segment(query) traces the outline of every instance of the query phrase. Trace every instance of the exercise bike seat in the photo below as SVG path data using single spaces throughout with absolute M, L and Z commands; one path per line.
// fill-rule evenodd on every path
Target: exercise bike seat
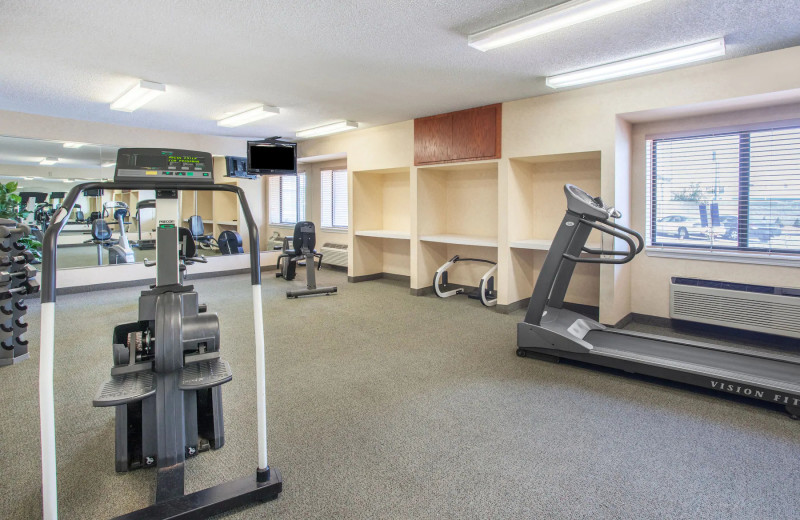
M 111 239 L 112 233 L 109 226 L 103 219 L 97 219 L 92 222 L 91 226 L 92 226 L 91 232 L 92 238 L 92 242 L 99 243 L 106 243 L 115 242 Z

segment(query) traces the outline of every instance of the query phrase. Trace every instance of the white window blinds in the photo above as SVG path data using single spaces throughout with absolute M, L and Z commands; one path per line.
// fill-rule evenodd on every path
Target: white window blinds
M 269 220 L 271 224 L 291 224 L 305 220 L 306 184 L 306 175 L 298 171 L 298 175 L 270 176 L 269 181 Z
M 334 228 L 348 228 L 348 203 L 347 170 L 323 170 L 321 173 L 321 227 Z
M 800 127 L 763 129 L 687 137 L 649 140 L 647 144 L 648 165 L 648 212 L 647 241 L 650 246 L 673 246 L 720 250 L 757 251 L 771 253 L 800 253 Z

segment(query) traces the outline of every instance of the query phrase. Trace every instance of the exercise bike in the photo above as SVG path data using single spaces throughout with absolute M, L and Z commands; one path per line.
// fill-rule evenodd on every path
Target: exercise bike
M 128 264 L 135 263 L 135 255 L 129 243 L 127 236 L 124 219 L 130 215 L 128 205 L 120 201 L 110 201 L 103 204 L 103 218 L 109 217 L 109 210 L 113 210 L 113 217 L 119 226 L 119 240 L 108 248 L 109 260 L 109 264 Z
M 287 298 L 296 298 L 302 296 L 326 295 L 335 293 L 339 290 L 336 286 L 322 287 L 317 287 L 314 267 L 315 259 L 319 260 L 317 270 L 321 269 L 323 255 L 315 251 L 315 226 L 313 222 L 307 221 L 301 221 L 295 225 L 293 237 L 284 237 L 283 250 L 277 261 L 278 277 L 290 281 L 295 278 L 297 266 L 301 261 L 305 263 L 306 271 L 307 286 L 305 290 L 291 290 L 286 292 Z

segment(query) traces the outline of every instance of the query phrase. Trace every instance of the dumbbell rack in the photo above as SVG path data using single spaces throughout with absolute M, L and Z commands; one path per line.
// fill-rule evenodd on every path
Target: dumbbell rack
M 19 239 L 30 233 L 30 229 L 25 225 L 9 219 L 0 219 L 0 366 L 14 365 L 28 358 L 28 341 L 23 337 L 29 325 L 23 320 L 28 308 L 24 300 L 25 296 L 39 293 L 39 285 L 35 278 L 38 271 L 30 265 L 34 258 L 31 252 L 27 251 L 24 245 L 19 243 Z

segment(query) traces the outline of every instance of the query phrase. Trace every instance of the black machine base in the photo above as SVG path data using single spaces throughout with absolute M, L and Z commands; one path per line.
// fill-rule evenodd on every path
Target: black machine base
M 321 287 L 319 288 L 311 289 L 307 289 L 292 291 L 287 291 L 285 295 L 289 298 L 298 298 L 304 296 L 326 295 L 333 294 L 338 292 L 338 287 Z
M 756 402 L 764 402 L 784 408 L 789 417 L 796 420 L 800 418 L 800 395 L 784 392 L 778 392 L 746 383 L 736 383 L 734 379 L 727 379 L 723 376 L 719 377 L 688 372 L 679 369 L 639 362 L 633 360 L 587 353 L 575 353 L 551 349 L 518 348 L 516 352 L 519 357 L 531 358 L 548 362 L 559 362 L 563 359 L 575 361 L 592 365 L 598 365 L 632 374 L 642 374 L 642 375 L 702 388 L 718 394 L 728 394 Z
M 256 502 L 264 502 L 275 499 L 282 492 L 282 479 L 280 473 L 277 469 L 272 468 L 269 472 L 269 479 L 264 482 L 258 482 L 258 478 L 256 473 L 190 494 L 152 505 L 146 508 L 116 517 L 117 520 L 181 519 L 182 520 L 195 519 L 199 520 Z

